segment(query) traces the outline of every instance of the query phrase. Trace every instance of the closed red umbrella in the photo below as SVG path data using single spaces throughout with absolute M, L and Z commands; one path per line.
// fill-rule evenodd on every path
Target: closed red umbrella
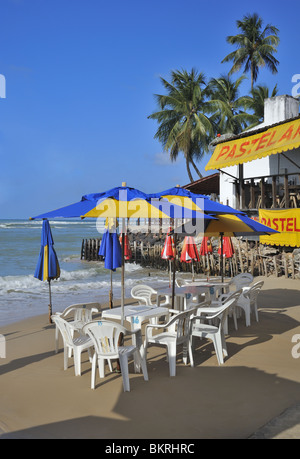
M 234 248 L 232 242 L 231 237 L 223 237 L 223 256 L 226 258 L 232 258 L 232 257 L 234 253 Z M 218 254 L 221 255 L 221 247 L 219 247 Z
M 124 259 L 128 261 L 129 260 L 130 260 L 132 256 L 132 252 L 130 246 L 127 234 L 124 234 Z M 120 241 L 122 247 L 122 233 L 120 236 Z
M 161 257 L 164 259 L 169 260 L 169 286 L 171 286 L 171 263 L 172 259 L 174 261 L 175 252 L 175 248 L 174 239 L 172 235 L 167 235 L 163 249 L 161 253 Z M 171 228 L 169 228 L 169 231 L 171 231 Z
M 199 255 L 196 244 L 194 238 L 190 236 L 186 236 L 184 240 L 183 247 L 180 259 L 180 261 L 190 263 L 192 263 L 192 280 L 194 280 L 194 267 L 193 262 L 196 261 L 200 261 Z
M 195 241 L 193 237 L 189 236 L 186 236 L 184 240 L 183 247 L 180 259 L 180 261 L 189 263 L 193 261 L 200 261 L 199 255 Z
M 174 259 L 175 249 L 174 243 L 174 239 L 172 235 L 167 235 L 163 249 L 161 253 L 161 256 L 163 259 L 172 260 Z M 168 230 L 171 231 L 171 228 Z
M 211 242 L 209 237 L 205 236 L 204 236 L 201 243 L 200 249 L 199 251 L 201 256 L 207 255 L 208 253 L 212 253 L 213 251 Z

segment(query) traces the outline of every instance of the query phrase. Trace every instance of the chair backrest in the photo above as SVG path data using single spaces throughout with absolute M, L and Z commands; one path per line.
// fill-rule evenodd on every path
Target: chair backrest
M 57 327 L 60 331 L 65 345 L 73 346 L 72 330 L 71 329 L 70 324 L 66 320 L 61 317 L 56 315 L 52 315 L 51 318 Z
M 242 289 L 240 289 L 228 295 L 224 298 L 224 302 L 217 308 L 214 308 L 215 312 L 214 314 L 209 315 L 208 319 L 212 319 L 216 318 L 219 319 L 219 328 L 224 326 L 225 321 L 229 312 L 232 307 L 234 307 L 240 297 L 242 293 Z M 197 311 L 197 316 L 193 317 L 193 323 L 197 322 L 198 320 L 202 318 L 203 320 L 203 315 L 201 318 L 201 306 Z
M 180 287 L 184 286 L 189 283 L 189 282 L 184 279 L 180 278 L 176 278 L 175 282 L 178 287 Z
M 83 328 L 83 332 L 89 336 L 94 344 L 95 350 L 97 354 L 112 358 L 118 358 L 118 348 L 121 344 L 120 343 L 121 339 L 120 334 L 126 335 L 128 332 L 128 330 L 117 322 L 102 319 L 97 321 L 96 320 L 85 324 Z
M 264 281 L 259 281 L 250 287 L 248 291 L 244 293 L 245 296 L 249 298 L 251 303 L 256 301 L 258 295 L 261 289 L 264 284 Z
M 158 294 L 156 293 L 158 292 L 148 285 L 141 284 L 133 287 L 131 291 L 131 295 L 134 299 L 138 299 L 138 300 L 140 304 L 146 304 L 147 306 L 151 306 L 153 305 L 152 296 Z
M 188 339 L 190 331 L 190 324 L 191 316 L 195 313 L 197 308 L 195 307 L 177 314 L 168 322 L 168 328 L 172 330 L 172 331 L 176 330 L 176 334 L 177 344 L 179 344 L 184 341 Z
M 243 287 L 248 286 L 253 282 L 253 278 L 252 274 L 248 273 L 241 273 L 237 275 L 232 279 L 232 283 L 236 286 L 237 290 L 238 290 Z
M 73 315 L 73 319 L 77 321 L 88 322 L 92 320 L 92 316 L 94 312 L 99 312 L 100 309 L 101 311 L 101 304 L 96 302 L 92 302 L 90 303 L 84 303 L 74 304 L 66 308 L 63 312 L 60 317 L 64 318 L 68 316 L 72 311 Z

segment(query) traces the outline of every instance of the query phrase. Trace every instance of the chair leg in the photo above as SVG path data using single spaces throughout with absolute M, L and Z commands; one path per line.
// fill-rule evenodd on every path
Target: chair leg
M 191 336 L 188 343 L 188 348 L 190 363 L 191 367 L 194 367 L 193 353 L 192 348 L 192 336 Z
M 97 356 L 96 351 L 93 356 L 92 363 L 91 380 L 91 389 L 95 389 L 96 372 L 97 362 Z
M 69 349 L 65 344 L 64 347 L 64 370 L 67 370 L 68 368 L 68 361 Z
M 58 352 L 59 340 L 59 330 L 57 326 L 56 325 L 55 332 L 55 354 L 59 353 Z
M 143 358 L 139 350 L 137 349 L 134 354 L 136 358 L 139 363 L 139 365 L 142 369 L 143 374 L 145 382 L 146 381 L 148 381 L 148 374 L 146 361 L 144 357 Z
M 80 376 L 81 374 L 81 350 L 75 347 L 74 350 L 74 360 L 75 372 L 75 376 Z
M 172 343 L 169 343 L 167 346 L 167 351 L 169 363 L 169 366 L 170 376 L 175 376 L 176 374 L 176 344 Z
M 105 360 L 103 358 L 99 357 L 98 360 L 99 375 L 101 379 L 105 377 L 105 367 L 104 369 L 105 364 Z
M 224 362 L 223 356 L 221 339 L 219 335 L 214 335 L 212 339 L 214 344 L 215 350 L 217 357 L 219 365 L 223 364 Z
M 123 386 L 124 392 L 129 391 L 130 391 L 129 375 L 128 368 L 128 355 L 126 354 L 119 354 L 119 358 L 121 371 L 122 375 L 123 382 Z

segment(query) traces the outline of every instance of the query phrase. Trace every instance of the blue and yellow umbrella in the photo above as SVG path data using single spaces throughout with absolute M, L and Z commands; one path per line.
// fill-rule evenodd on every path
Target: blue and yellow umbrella
M 49 322 L 51 323 L 52 308 L 51 291 L 51 280 L 60 278 L 60 269 L 57 256 L 54 247 L 54 243 L 49 222 L 46 218 L 43 222 L 41 240 L 41 247 L 38 261 L 34 275 L 34 277 L 42 281 L 48 281 L 49 287 Z

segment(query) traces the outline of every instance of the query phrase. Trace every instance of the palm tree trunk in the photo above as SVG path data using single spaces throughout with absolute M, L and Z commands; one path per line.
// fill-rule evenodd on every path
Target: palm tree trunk
M 202 178 L 203 178 L 203 176 L 197 167 L 192 158 L 190 158 L 190 161 L 199 177 Z
M 254 78 L 254 66 L 252 58 L 251 60 L 251 91 L 253 90 Z
M 186 157 L 186 166 L 188 174 L 190 181 L 191 182 L 193 182 L 194 181 L 191 173 L 190 166 L 190 161 L 188 157 Z

